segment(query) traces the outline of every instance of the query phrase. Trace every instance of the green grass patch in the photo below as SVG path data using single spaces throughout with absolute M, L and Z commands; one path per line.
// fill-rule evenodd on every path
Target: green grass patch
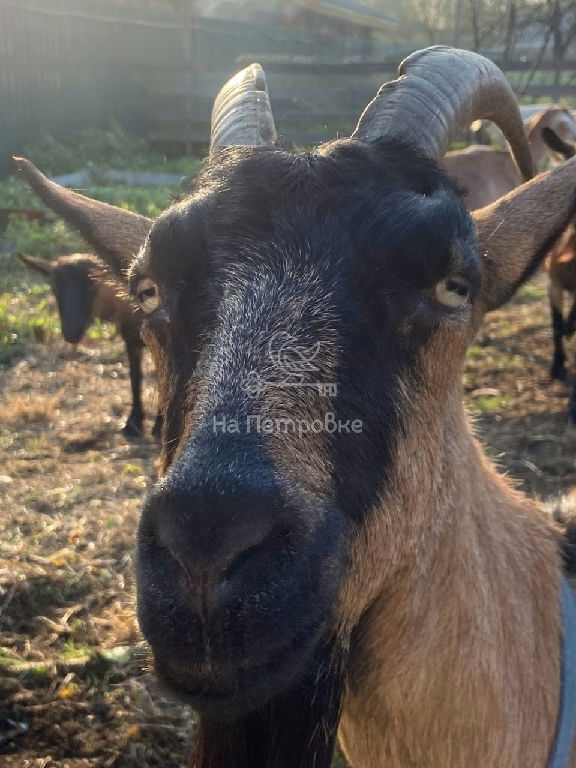
M 117 121 L 111 120 L 105 129 L 93 128 L 78 131 L 72 134 L 64 141 L 57 141 L 49 136 L 24 148 L 24 155 L 48 175 L 59 175 L 87 168 L 127 170 L 142 170 L 154 172 L 179 173 L 192 176 L 196 174 L 202 162 L 199 158 L 191 157 L 169 158 L 161 153 L 151 151 L 145 139 L 127 134 Z
M 50 293 L 49 287 L 45 285 L 35 285 L 18 295 L 6 292 L 0 294 L 0 363 L 8 363 L 24 354 L 28 342 L 49 342 L 60 335 L 60 328 L 57 314 L 50 311 L 48 304 Z
M 516 304 L 525 304 L 544 300 L 547 296 L 547 285 L 544 283 L 529 282 L 520 287 L 520 288 L 516 293 L 512 301 Z
M 495 413 L 505 408 L 509 403 L 506 397 L 497 395 L 485 395 L 473 399 L 473 408 L 483 413 Z
M 65 659 L 73 659 L 83 657 L 90 656 L 92 650 L 91 647 L 86 644 L 81 643 L 77 644 L 73 637 L 68 637 L 63 643 L 62 654 Z
M 469 347 L 467 354 L 469 358 L 476 359 L 482 359 L 486 354 L 485 349 L 478 345 L 474 344 Z
M 143 476 L 144 472 L 141 466 L 132 464 L 126 464 L 123 469 L 123 475 L 130 477 L 138 477 Z

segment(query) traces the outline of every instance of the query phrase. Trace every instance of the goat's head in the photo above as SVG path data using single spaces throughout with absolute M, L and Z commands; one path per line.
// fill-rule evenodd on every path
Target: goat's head
M 415 556 L 420 541 L 434 521 L 423 502 L 433 494 L 443 458 L 437 452 L 447 420 L 460 418 L 460 366 L 485 308 L 501 301 L 506 292 L 496 265 L 480 259 L 474 226 L 455 190 L 435 164 L 460 126 L 489 108 L 508 135 L 525 176 L 532 167 L 522 125 L 509 86 L 497 69 L 475 55 L 437 49 L 413 56 L 403 65 L 404 78 L 386 86 L 366 109 L 352 138 L 325 145 L 318 152 L 295 155 L 277 149 L 263 74 L 257 66 L 244 71 L 222 90 L 214 110 L 211 160 L 191 198 L 169 210 L 155 225 L 130 274 L 131 291 L 147 314 L 142 331 L 167 385 L 162 478 L 146 503 L 139 534 L 139 614 L 161 676 L 207 714 L 241 713 L 269 699 L 298 679 L 318 644 L 338 623 L 349 630 L 382 584 Z M 374 541 L 360 557 L 350 543 L 377 517 Z M 411 475 L 410 494 L 416 481 L 421 502 L 407 496 L 404 479 Z M 323 385 L 334 385 L 333 394 L 323 397 Z M 425 435 L 410 446 L 407 437 Z
M 527 123 L 527 131 L 533 125 L 538 125 L 540 130 L 548 129 L 554 132 L 562 141 L 572 143 L 576 142 L 576 122 L 570 110 L 560 105 L 553 105 L 549 107 L 533 116 Z
M 154 356 L 165 410 L 161 478 L 145 505 L 139 533 L 138 598 L 140 619 L 162 679 L 209 717 L 239 717 L 296 691 L 290 718 L 306 697 L 305 669 L 312 669 L 308 704 L 313 707 L 325 679 L 339 672 L 336 660 L 322 668 L 310 660 L 327 645 L 339 659 L 360 616 L 397 573 L 413 564 L 428 533 L 444 524 L 440 490 L 447 481 L 445 467 L 459 463 L 457 435 L 464 431 L 460 377 L 465 351 L 486 311 L 503 303 L 534 270 L 573 212 L 574 182 L 525 185 L 472 218 L 437 165 L 454 133 L 477 117 L 490 117 L 504 130 L 524 177 L 531 176 L 531 157 L 513 93 L 499 70 L 477 54 L 436 47 L 412 56 L 403 64 L 400 79 L 385 86 L 364 112 L 352 137 L 297 156 L 278 149 L 263 73 L 255 64 L 225 86 L 215 105 L 210 162 L 189 199 L 173 207 L 155 223 L 129 274 L 130 289 L 144 314 L 143 335 Z M 317 728 L 313 738 L 331 740 L 330 729 Z M 338 709 L 338 687 L 330 689 L 330 707 Z M 571 162 L 553 172 L 564 179 Z
M 94 299 L 97 291 L 96 277 L 102 266 L 89 254 L 77 254 L 59 257 L 55 262 L 19 253 L 19 258 L 28 266 L 46 277 L 56 298 L 61 324 L 62 333 L 66 341 L 75 344 L 79 342 L 93 318 Z

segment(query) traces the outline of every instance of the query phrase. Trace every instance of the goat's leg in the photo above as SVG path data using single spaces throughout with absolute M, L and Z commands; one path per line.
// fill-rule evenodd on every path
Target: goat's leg
M 161 435 L 163 423 L 163 415 L 159 409 L 156 418 L 152 431 L 152 436 L 157 439 L 159 439 Z
M 564 336 L 569 338 L 573 335 L 576 330 L 576 296 L 572 296 L 572 305 L 566 321 L 564 325 Z
M 144 416 L 142 407 L 141 398 L 142 370 L 141 372 L 142 349 L 142 345 L 139 339 L 126 339 L 126 346 L 129 362 L 130 377 L 132 396 L 132 408 L 127 421 L 122 431 L 127 436 L 138 436 L 142 434 L 143 416 Z
M 552 322 L 553 335 L 554 355 L 550 371 L 550 374 L 553 379 L 562 379 L 566 378 L 565 355 L 563 346 L 564 324 L 562 313 L 563 305 L 563 289 L 559 284 L 550 279 L 549 288 L 549 294 Z

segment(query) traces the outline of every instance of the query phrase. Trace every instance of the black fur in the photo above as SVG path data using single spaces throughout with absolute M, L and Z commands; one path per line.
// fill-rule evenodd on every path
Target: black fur
M 553 335 L 554 353 L 553 361 L 550 370 L 550 374 L 553 379 L 566 379 L 565 354 L 563 346 L 563 341 L 565 329 L 562 313 L 551 303 L 551 311 Z

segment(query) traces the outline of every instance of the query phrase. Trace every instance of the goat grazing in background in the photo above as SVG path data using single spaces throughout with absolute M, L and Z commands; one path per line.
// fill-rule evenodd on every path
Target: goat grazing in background
M 472 210 L 486 206 L 507 193 L 522 183 L 522 178 L 509 152 L 484 146 L 474 145 L 463 150 L 448 152 L 443 160 L 443 166 L 448 174 L 464 192 L 464 202 Z M 536 171 L 540 170 L 550 155 L 551 149 L 549 143 L 543 138 L 543 131 L 556 136 L 561 141 L 576 141 L 576 123 L 568 109 L 558 105 L 554 105 L 533 116 L 526 124 L 526 130 L 533 166 Z
M 476 118 L 491 118 L 505 133 L 524 179 L 531 176 L 532 161 L 514 95 L 498 67 L 477 54 L 438 47 L 412 54 L 401 66 L 401 78 L 384 86 L 365 110 L 352 136 L 297 155 L 278 148 L 264 74 L 258 65 L 249 66 L 223 87 L 213 109 L 210 164 L 196 181 L 196 192 L 156 220 L 137 258 L 110 259 L 144 314 L 142 332 L 157 364 L 164 415 L 160 479 L 144 506 L 138 537 L 138 614 L 162 682 L 200 711 L 195 768 L 329 768 L 336 733 L 352 768 L 575 768 L 571 750 L 571 686 L 574 600 L 561 573 L 560 535 L 537 506 L 497 472 L 472 435 L 462 403 L 461 373 L 466 351 L 486 312 L 503 304 L 532 273 L 575 215 L 576 161 L 570 161 L 524 185 L 487 208 L 470 214 L 439 165 L 452 136 Z M 103 254 L 114 248 L 113 232 L 86 213 L 85 237 Z
M 142 355 L 143 343 L 140 335 L 141 313 L 135 304 L 125 298 L 117 296 L 115 288 L 102 279 L 104 264 L 91 254 L 74 254 L 60 257 L 53 261 L 19 253 L 19 258 L 29 267 L 44 276 L 48 281 L 56 299 L 63 337 L 71 344 L 76 344 L 81 340 L 90 324 L 97 318 L 115 323 L 125 343 L 128 358 L 132 396 L 132 409 L 123 430 L 126 436 L 139 436 L 142 432 L 144 413 L 141 399 L 142 379 Z M 158 434 L 160 425 L 158 420 L 152 433 Z

